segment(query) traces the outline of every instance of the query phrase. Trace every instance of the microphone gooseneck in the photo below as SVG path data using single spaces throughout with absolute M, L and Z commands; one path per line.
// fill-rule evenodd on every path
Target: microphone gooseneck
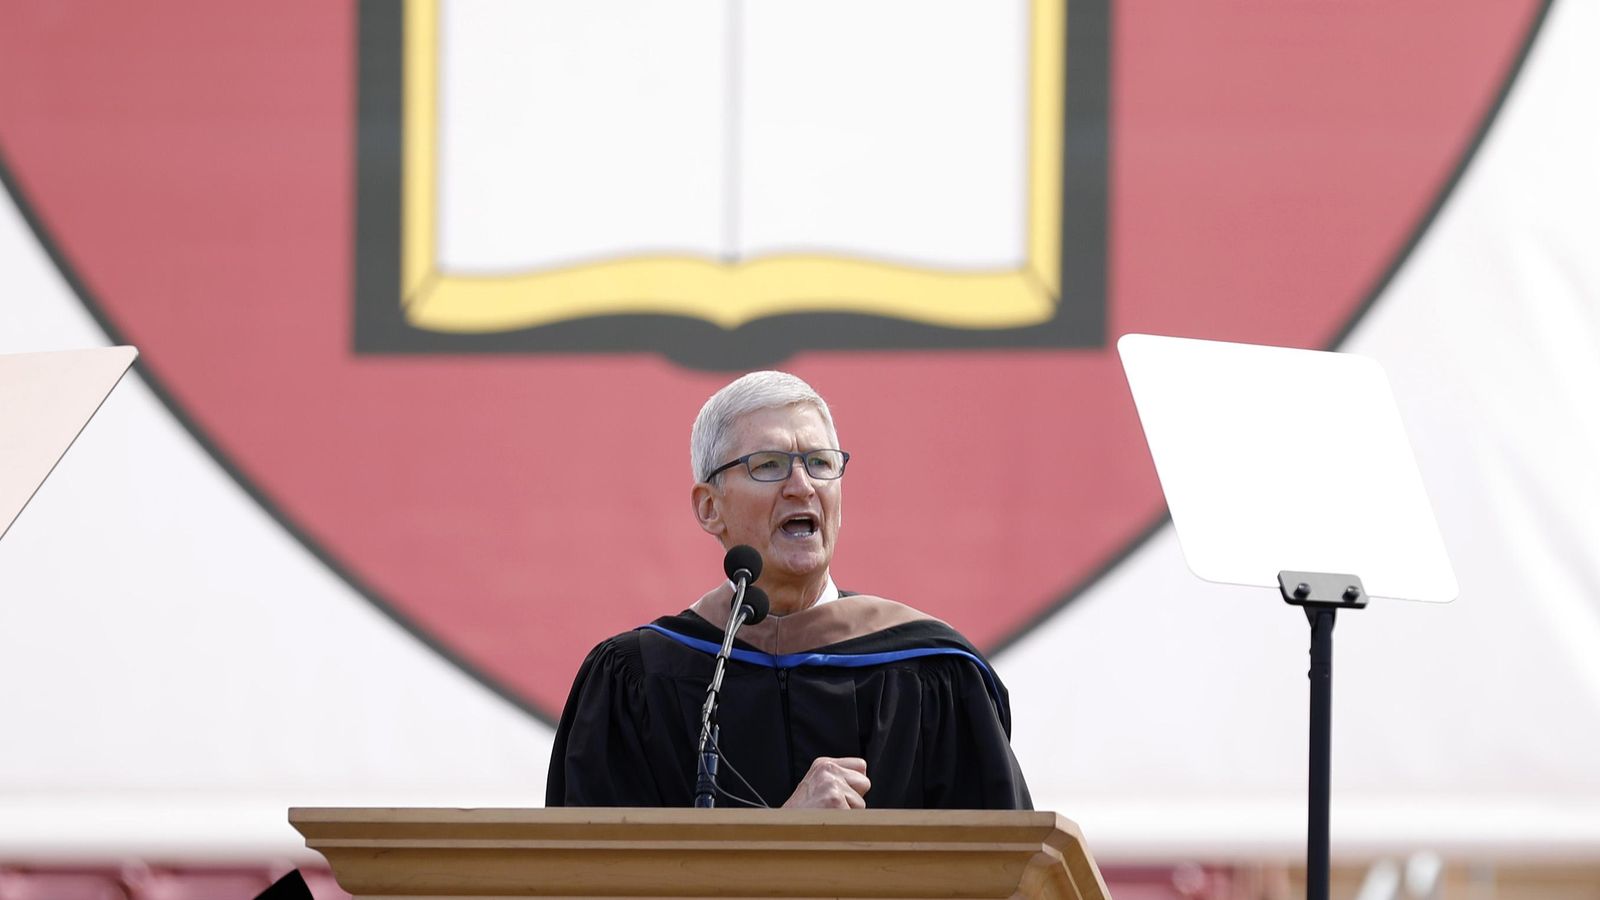
M 714 807 L 719 756 L 715 713 L 721 685 L 736 633 L 743 624 L 762 621 L 770 612 L 770 600 L 764 592 L 752 584 L 760 575 L 763 562 L 759 552 L 749 545 L 737 545 L 729 549 L 724 560 L 724 572 L 735 587 L 723 641 L 715 660 L 713 672 L 702 709 L 702 720 L 696 755 L 697 767 L 694 806 L 704 808 Z

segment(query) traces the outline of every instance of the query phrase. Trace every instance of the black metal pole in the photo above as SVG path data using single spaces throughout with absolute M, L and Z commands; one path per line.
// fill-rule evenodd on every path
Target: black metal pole
M 1330 889 L 1330 842 L 1331 690 L 1332 634 L 1335 622 L 1336 608 L 1307 606 L 1305 611 L 1312 629 L 1309 670 L 1310 694 L 1308 808 L 1307 847 L 1307 900 L 1328 900 Z
M 744 603 L 747 587 L 746 582 L 742 577 L 736 585 L 729 619 L 722 644 L 715 659 L 713 675 L 709 683 L 702 710 L 702 726 L 697 745 L 697 768 L 694 804 L 695 808 L 714 808 L 720 750 L 717 738 L 719 731 L 716 721 L 716 708 L 726 666 L 737 631 L 753 613 L 752 608 Z M 749 588 L 758 592 L 759 588 Z
M 714 808 L 716 782 L 718 771 L 718 756 L 717 743 L 718 727 L 714 723 L 711 727 L 709 741 L 702 745 L 697 766 L 696 789 L 694 804 L 695 808 Z

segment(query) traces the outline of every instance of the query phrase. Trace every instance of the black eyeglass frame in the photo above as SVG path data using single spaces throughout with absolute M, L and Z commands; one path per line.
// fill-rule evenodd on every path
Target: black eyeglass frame
M 803 468 L 809 478 L 828 481 L 837 480 L 842 477 L 850 459 L 850 453 L 841 449 L 833 448 L 818 448 L 813 450 L 798 452 L 775 450 L 761 450 L 746 454 L 720 466 L 708 473 L 703 481 L 708 483 L 721 473 L 742 464 L 746 466 L 747 472 L 752 480 L 761 483 L 779 483 L 788 479 L 792 474 L 795 460 L 800 460 Z M 753 457 L 768 454 L 783 455 L 789 457 L 789 464 L 781 478 L 768 481 L 757 477 L 755 473 L 748 465 L 748 461 Z M 842 457 L 837 474 L 831 477 L 815 475 L 811 472 L 807 460 L 815 453 L 838 453 Z

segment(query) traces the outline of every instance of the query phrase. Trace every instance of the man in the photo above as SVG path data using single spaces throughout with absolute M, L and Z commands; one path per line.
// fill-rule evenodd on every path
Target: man
M 732 382 L 706 401 L 691 434 L 692 500 L 696 522 L 725 548 L 745 543 L 759 551 L 765 564 L 757 581 L 772 601 L 769 618 L 741 630 L 721 688 L 719 805 L 854 808 L 1031 808 L 1030 796 L 1009 744 L 1009 708 L 1006 690 L 979 653 L 949 626 L 896 601 L 838 592 L 828 572 L 842 521 L 842 477 L 850 455 L 841 450 L 827 403 L 803 381 L 783 372 L 756 372 Z M 589 654 L 578 674 L 557 730 L 547 786 L 548 806 L 691 806 L 701 706 L 731 606 L 733 586 L 725 581 L 685 611 L 607 640 Z

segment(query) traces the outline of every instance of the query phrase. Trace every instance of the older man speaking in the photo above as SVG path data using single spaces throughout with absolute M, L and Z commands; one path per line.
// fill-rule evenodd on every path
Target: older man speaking
M 705 403 L 691 430 L 692 505 L 698 525 L 727 548 L 742 544 L 757 549 L 765 563 L 758 580 L 771 602 L 769 617 L 740 631 L 722 686 L 719 720 L 722 772 L 718 789 L 726 802 L 760 806 L 858 808 L 1031 808 L 1028 790 L 1009 744 L 1010 716 L 1006 690 L 983 657 L 951 627 L 899 602 L 838 591 L 828 572 L 842 522 L 842 480 L 850 455 L 840 448 L 828 405 L 807 383 L 784 372 L 755 372 L 726 385 Z M 701 705 L 730 610 L 734 587 L 724 582 L 680 613 L 603 641 L 580 667 L 557 730 L 548 779 L 548 806 L 690 806 L 694 794 Z

